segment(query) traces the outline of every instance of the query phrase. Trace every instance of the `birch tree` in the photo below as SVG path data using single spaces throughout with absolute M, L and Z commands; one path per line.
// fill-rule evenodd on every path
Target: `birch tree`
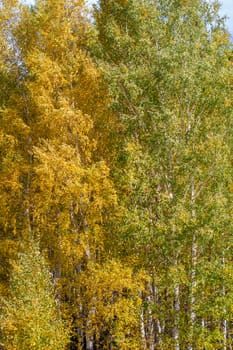
M 221 316 L 216 314 L 211 322 L 206 322 L 207 314 L 200 317 L 201 303 L 199 286 L 203 277 L 200 272 L 209 256 L 210 245 L 214 234 L 216 243 L 225 230 L 232 231 L 228 219 L 229 207 L 222 207 L 226 197 L 227 185 L 226 178 L 230 179 L 230 153 L 228 131 L 231 109 L 227 102 L 229 98 L 229 66 L 227 56 L 228 39 L 227 34 L 218 15 L 218 4 L 198 1 L 166 1 L 150 2 L 131 1 L 121 2 L 102 0 L 96 8 L 96 23 L 100 48 L 99 60 L 112 96 L 112 109 L 118 113 L 119 119 L 124 126 L 123 132 L 119 134 L 122 155 L 115 174 L 122 205 L 126 207 L 126 214 L 123 219 L 118 238 L 124 260 L 127 249 L 127 258 L 146 267 L 149 274 L 153 276 L 157 296 L 153 298 L 152 287 L 149 300 L 147 336 L 152 333 L 152 339 L 148 343 L 148 350 L 155 347 L 181 349 L 185 347 L 193 349 L 198 345 L 201 329 L 208 335 L 205 342 L 206 347 L 221 347 Z M 217 263 L 221 267 L 222 255 L 215 246 L 212 254 L 217 256 Z M 217 295 L 222 295 L 222 288 L 216 288 Z M 158 337 L 161 345 L 156 344 Z M 215 299 L 215 308 L 219 302 Z M 220 213 L 222 220 L 218 220 Z M 219 229 L 215 229 L 217 222 Z

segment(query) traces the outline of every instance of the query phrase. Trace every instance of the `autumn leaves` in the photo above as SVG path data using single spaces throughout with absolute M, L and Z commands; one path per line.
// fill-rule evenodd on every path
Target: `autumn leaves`
M 231 250 L 232 174 L 231 153 L 232 149 L 231 124 L 231 72 L 229 43 L 215 6 L 203 1 L 100 1 L 91 20 L 86 7 L 81 1 L 61 0 L 38 1 L 31 9 L 14 1 L 2 4 L 0 21 L 2 41 L 0 78 L 2 89 L 0 94 L 1 112 L 0 226 L 1 294 L 6 302 L 2 309 L 2 341 L 7 349 L 65 349 L 65 344 L 71 348 L 135 350 L 146 349 L 227 349 L 231 343 L 232 272 Z M 21 308 L 22 292 L 27 288 L 28 308 Z M 28 318 L 32 325 L 27 334 L 23 319 Z M 18 310 L 19 322 L 13 324 L 13 310 Z M 41 316 L 35 320 L 34 303 L 41 311 Z M 52 319 L 57 320 L 56 326 L 45 332 Z M 51 305 L 51 313 L 47 313 L 45 304 Z M 39 299 L 35 290 L 41 291 Z

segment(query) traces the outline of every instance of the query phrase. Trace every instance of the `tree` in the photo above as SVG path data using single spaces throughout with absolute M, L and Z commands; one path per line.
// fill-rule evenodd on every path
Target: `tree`
M 92 349 L 94 344 L 100 348 L 129 350 L 132 349 L 140 349 L 143 345 L 140 336 L 142 301 L 140 297 L 145 288 L 145 284 L 149 281 L 143 272 L 135 273 L 131 267 L 121 264 L 120 261 L 110 260 L 99 264 L 90 263 L 87 269 L 77 276 L 77 282 L 80 286 L 81 295 L 77 297 L 81 312 L 80 317 L 77 321 L 78 326 L 81 322 L 82 327 L 85 326 L 84 331 L 88 345 L 86 349 Z
M 7 299 L 3 300 L 1 314 L 1 330 L 3 334 L 3 341 L 4 349 L 26 350 L 30 349 L 41 350 L 57 349 L 64 350 L 68 340 L 68 329 L 61 319 L 58 308 L 58 304 L 55 299 L 54 288 L 49 270 L 44 258 L 39 249 L 38 244 L 31 241 L 28 245 L 24 245 L 23 252 L 19 254 L 18 258 L 13 264 L 13 271 L 10 283 L 9 294 Z
M 231 109 L 226 103 L 230 97 L 229 80 L 230 72 L 227 55 L 229 41 L 218 13 L 218 4 L 201 1 L 120 1 L 102 0 L 96 8 L 95 16 L 98 33 L 99 45 L 94 52 L 98 58 L 112 97 L 112 107 L 123 126 L 119 134 L 120 154 L 114 166 L 114 176 L 121 202 L 125 210 L 113 250 L 116 254 L 121 250 L 123 258 L 145 268 L 152 277 L 148 307 L 144 315 L 148 348 L 195 348 L 202 331 L 209 336 L 205 346 L 216 347 L 223 342 L 222 324 L 224 317 L 221 313 L 214 314 L 213 319 L 209 322 L 207 308 L 204 316 L 201 311 L 205 307 L 198 296 L 206 292 L 204 285 L 209 282 L 207 275 L 204 284 L 201 272 L 210 258 L 209 272 L 213 277 L 211 265 L 222 269 L 223 245 L 219 251 L 219 243 L 224 236 L 224 246 L 228 245 L 232 227 L 229 221 L 231 207 L 227 193 L 231 174 L 229 127 Z M 215 299 L 214 309 L 223 295 L 222 288 L 217 284 L 212 290 L 220 299 Z M 231 270 L 232 262 L 228 259 L 227 265 Z M 211 246 L 213 255 L 208 255 Z
M 0 82 L 3 88 L 0 93 L 0 197 L 0 263 L 1 293 L 5 295 L 4 315 L 3 332 L 9 348 L 11 341 L 27 341 L 27 348 L 34 346 L 34 331 L 22 340 L 20 330 L 23 326 L 19 318 L 16 329 L 12 327 L 13 302 L 19 301 L 16 288 L 8 295 L 9 276 L 13 282 L 18 270 L 8 263 L 21 251 L 19 261 L 39 249 L 32 241 L 37 236 L 41 250 L 47 252 L 49 269 L 56 287 L 56 302 L 62 317 L 73 322 L 69 348 L 144 349 L 226 349 L 231 346 L 232 268 L 231 248 L 232 222 L 232 121 L 231 84 L 232 66 L 229 60 L 229 41 L 221 19 L 218 15 L 218 4 L 203 0 L 102 0 L 96 5 L 94 22 L 90 20 L 88 11 L 82 0 L 39 0 L 30 8 L 12 0 L 1 1 L 0 30 L 2 38 L 0 60 Z M 43 312 L 41 322 L 43 333 L 47 317 Z M 42 343 L 47 339 L 47 332 L 36 339 Z M 53 329 L 54 340 L 59 341 Z M 54 297 L 49 291 L 46 296 Z
M 15 103 L 3 107 L 2 113 L 10 118 L 15 115 L 27 131 L 22 139 L 15 127 L 11 130 L 18 146 L 17 150 L 21 157 L 19 171 L 15 174 L 18 185 L 19 200 L 17 213 L 12 207 L 6 220 L 10 219 L 10 213 L 14 212 L 14 239 L 26 241 L 32 237 L 39 237 L 41 247 L 48 251 L 50 267 L 56 282 L 62 312 L 69 310 L 69 317 L 75 320 L 79 313 L 76 297 L 79 292 L 79 285 L 74 284 L 77 274 L 85 269 L 89 262 L 104 259 L 104 244 L 106 233 L 105 223 L 116 204 L 115 190 L 109 176 L 109 169 L 102 155 L 97 155 L 96 146 L 99 136 L 95 121 L 101 119 L 107 112 L 105 107 L 106 101 L 105 92 L 101 85 L 101 78 L 88 54 L 86 46 L 93 36 L 85 7 L 82 1 L 50 0 L 46 1 L 38 1 L 34 7 L 30 8 L 18 4 L 15 8 L 17 20 L 13 28 L 8 36 L 15 56 L 14 67 L 17 72 L 16 80 L 19 88 L 13 96 Z M 8 228 L 4 237 L 12 239 Z M 10 202 L 11 197 L 6 194 L 6 202 Z M 9 258 L 8 251 L 5 259 Z

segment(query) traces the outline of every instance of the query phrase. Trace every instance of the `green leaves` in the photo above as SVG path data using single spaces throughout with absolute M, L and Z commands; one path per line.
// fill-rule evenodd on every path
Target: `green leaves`
M 94 19 L 90 21 L 88 10 L 81 0 L 39 0 L 30 9 L 14 1 L 2 2 L 0 21 L 1 42 L 0 73 L 1 92 L 0 97 L 0 230 L 0 291 L 5 300 L 2 310 L 2 330 L 6 349 L 64 349 L 68 336 L 61 318 L 70 319 L 72 324 L 71 348 L 118 350 L 203 348 L 210 349 L 226 348 L 231 344 L 232 272 L 232 163 L 231 159 L 232 147 L 232 70 L 229 41 L 216 2 L 196 0 L 101 0 L 94 8 Z M 40 248 L 48 254 L 47 266 L 33 237 L 38 237 Z M 56 301 L 48 270 L 52 271 L 56 290 Z M 14 266 L 8 264 L 13 258 Z
M 54 296 L 54 288 L 52 284 L 52 277 L 48 270 L 48 267 L 39 249 L 37 244 L 31 241 L 28 245 L 23 247 L 23 253 L 19 254 L 18 260 L 14 263 L 8 298 L 3 301 L 3 307 L 1 311 L 1 329 L 3 336 L 3 344 L 6 349 L 20 349 L 24 350 L 29 349 L 41 350 L 46 349 L 64 349 L 68 341 L 68 333 L 59 315 L 58 305 Z
M 139 263 L 156 276 L 159 302 L 162 312 L 160 316 L 154 315 L 153 327 L 164 322 L 164 326 L 168 330 L 157 335 L 164 346 L 171 346 L 168 329 L 172 328 L 176 343 L 176 349 L 184 346 L 182 342 L 190 342 L 186 332 L 193 333 L 193 344 L 195 344 L 195 327 L 199 328 L 197 312 L 200 302 L 196 287 L 201 277 L 197 272 L 204 266 L 210 249 L 220 267 L 224 248 L 219 249 L 219 243 L 225 230 L 231 231 L 231 225 L 227 226 L 230 205 L 226 194 L 230 161 L 230 141 L 228 137 L 228 126 L 231 111 L 225 108 L 225 101 L 230 92 L 228 88 L 230 72 L 229 65 L 226 61 L 227 44 L 221 20 L 218 15 L 216 4 L 198 1 L 180 1 L 138 2 L 136 8 L 139 14 L 127 17 L 127 27 L 117 11 L 120 5 L 122 11 L 130 12 L 131 2 L 120 4 L 105 0 L 100 3 L 101 7 L 96 16 L 96 22 L 99 33 L 99 41 L 102 46 L 102 61 L 101 66 L 109 86 L 113 109 L 124 126 L 124 130 L 119 136 L 119 140 L 124 137 L 126 142 L 121 144 L 121 151 L 125 161 L 116 165 L 115 177 L 119 195 L 126 214 L 118 230 L 119 247 L 122 251 L 123 260 L 127 250 L 127 260 Z M 106 13 L 115 27 L 116 40 L 108 41 Z M 125 37 L 129 37 L 130 49 L 125 46 Z M 217 337 L 210 335 L 208 347 Z M 216 290 L 217 295 L 223 295 L 219 284 Z M 136 26 L 139 31 L 131 31 L 126 29 Z M 211 327 L 208 323 L 205 330 L 211 334 Z M 174 265 L 177 273 L 170 273 Z M 208 318 L 207 310 L 202 319 Z M 215 313 L 214 318 L 223 317 Z M 220 322 L 214 319 L 210 323 Z M 205 277 L 207 282 L 211 275 Z

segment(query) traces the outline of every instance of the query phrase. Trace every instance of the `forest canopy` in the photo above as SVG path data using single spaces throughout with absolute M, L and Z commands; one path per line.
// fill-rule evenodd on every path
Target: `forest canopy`
M 0 272 L 0 348 L 4 350 L 199 350 L 230 350 L 233 346 L 233 229 L 232 225 L 233 203 L 233 169 L 232 165 L 233 135 L 233 58 L 229 34 L 219 13 L 220 4 L 216 1 L 198 0 L 100 0 L 91 10 L 83 0 L 38 0 L 29 7 L 17 0 L 0 0 Z

